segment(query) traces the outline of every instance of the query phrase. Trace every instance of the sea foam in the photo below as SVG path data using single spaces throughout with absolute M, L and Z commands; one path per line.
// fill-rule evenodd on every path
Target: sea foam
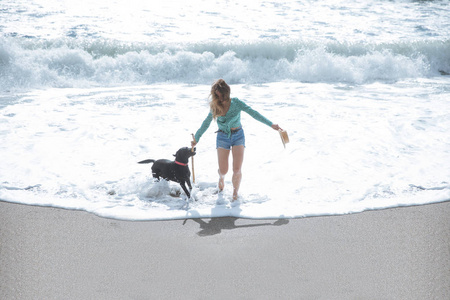
M 108 88 L 58 89 L 35 90 L 20 96 L 15 105 L 7 105 L 0 110 L 0 158 L 0 199 L 4 201 L 84 210 L 106 217 L 133 220 L 151 220 L 180 218 L 229 216 L 255 218 L 282 218 L 351 213 L 372 209 L 446 201 L 450 199 L 449 167 L 443 163 L 450 160 L 448 133 L 450 126 L 446 86 L 449 78 L 443 77 L 423 80 L 412 79 L 396 83 L 373 83 L 360 86 L 320 83 L 271 83 L 260 85 L 231 85 L 232 93 L 289 132 L 290 142 L 284 149 L 277 132 L 242 113 L 242 121 L 246 135 L 246 145 L 242 184 L 239 192 L 242 197 L 241 206 L 232 206 L 230 202 L 232 194 L 231 169 L 226 177 L 224 194 L 217 194 L 217 155 L 215 147 L 215 123 L 206 131 L 197 147 L 195 162 L 196 183 L 189 202 L 177 183 L 154 182 L 150 166 L 136 163 L 144 159 L 172 159 L 176 150 L 190 144 L 192 132 L 196 131 L 209 111 L 207 99 L 210 85 L 162 84 Z
M 236 44 L 206 43 L 159 45 L 144 43 L 129 44 L 110 40 L 88 41 L 74 41 L 70 39 L 61 39 L 48 41 L 20 38 L 0 38 L 0 89 L 4 91 L 19 89 L 55 87 L 83 87 L 133 85 L 170 82 L 174 83 L 209 84 L 216 78 L 226 78 L 231 84 L 248 83 L 262 83 L 282 81 L 318 82 L 335 83 L 341 82 L 358 84 L 379 81 L 394 81 L 410 78 L 425 78 L 450 73 L 450 41 L 405 42 L 380 44 L 362 43 L 279 42 L 241 43 Z

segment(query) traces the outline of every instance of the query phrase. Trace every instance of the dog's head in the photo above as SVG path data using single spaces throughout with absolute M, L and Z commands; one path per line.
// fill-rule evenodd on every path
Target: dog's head
M 196 148 L 194 147 L 193 149 L 188 147 L 183 147 L 185 148 L 181 148 L 173 155 L 175 156 L 177 161 L 184 163 L 187 163 L 190 157 L 195 155 L 196 153 Z

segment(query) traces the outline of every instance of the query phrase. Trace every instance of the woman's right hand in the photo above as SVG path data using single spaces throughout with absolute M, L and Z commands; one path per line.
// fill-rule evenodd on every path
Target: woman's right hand
M 282 128 L 277 124 L 272 124 L 271 127 L 275 130 L 280 131 L 278 130 L 282 130 Z
M 191 141 L 191 146 L 194 147 L 197 145 L 197 142 L 193 141 Z

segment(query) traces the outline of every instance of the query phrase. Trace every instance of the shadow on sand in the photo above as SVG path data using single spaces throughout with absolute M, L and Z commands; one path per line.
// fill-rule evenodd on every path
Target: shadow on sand
M 241 228 L 247 228 L 265 226 L 279 226 L 288 224 L 290 220 L 284 219 L 280 219 L 274 222 L 254 223 L 250 224 L 238 225 L 235 224 L 239 218 L 233 217 L 221 217 L 217 218 L 211 218 L 208 222 L 201 219 L 188 219 L 197 222 L 200 226 L 200 230 L 196 235 L 203 236 L 210 236 L 222 233 L 222 230 L 229 230 Z M 186 219 L 183 224 L 183 225 L 188 221 Z

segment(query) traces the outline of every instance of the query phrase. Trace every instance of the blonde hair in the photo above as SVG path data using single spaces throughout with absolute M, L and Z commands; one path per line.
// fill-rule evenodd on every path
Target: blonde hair
M 211 111 L 214 119 L 225 114 L 226 113 L 224 105 L 216 94 L 216 91 L 220 92 L 224 98 L 224 102 L 228 102 L 231 101 L 230 94 L 231 91 L 229 86 L 223 79 L 219 79 L 212 85 L 210 95 L 211 99 L 210 106 Z

